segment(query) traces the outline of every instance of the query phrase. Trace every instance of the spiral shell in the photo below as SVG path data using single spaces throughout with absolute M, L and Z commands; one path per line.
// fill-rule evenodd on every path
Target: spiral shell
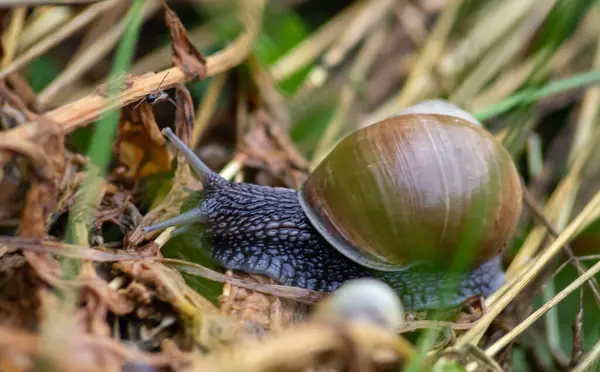
M 317 229 L 338 251 L 359 264 L 382 271 L 397 271 L 419 262 L 431 262 L 442 265 L 450 265 L 457 256 L 476 265 L 500 253 L 514 235 L 522 207 L 521 187 L 517 170 L 510 156 L 503 146 L 469 114 L 461 110 L 427 110 L 427 106 L 416 106 L 395 116 L 363 128 L 346 136 L 312 172 L 299 191 L 300 202 L 308 218 Z

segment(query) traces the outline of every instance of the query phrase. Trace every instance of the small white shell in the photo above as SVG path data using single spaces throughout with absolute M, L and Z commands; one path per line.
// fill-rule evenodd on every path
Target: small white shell
M 396 293 L 386 284 L 378 280 L 370 278 L 365 278 L 349 281 L 343 285 L 337 290 L 327 299 L 319 305 L 314 315 L 318 319 L 334 321 L 344 321 L 348 320 L 362 322 L 372 324 L 393 331 L 398 329 L 404 324 L 404 313 L 402 304 Z

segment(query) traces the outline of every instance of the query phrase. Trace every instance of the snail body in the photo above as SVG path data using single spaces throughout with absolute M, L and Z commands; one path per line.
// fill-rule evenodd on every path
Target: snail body
M 212 258 L 225 268 L 266 275 L 283 284 L 324 291 L 334 291 L 346 281 L 368 277 L 381 279 L 393 288 L 407 309 L 420 310 L 454 306 L 474 295 L 488 296 L 503 283 L 505 277 L 500 264 L 500 253 L 513 237 L 521 210 L 521 190 L 517 171 L 508 153 L 471 115 L 444 101 L 424 101 L 394 116 L 356 131 L 343 138 L 310 175 L 299 190 L 229 182 L 209 169 L 168 129 L 163 132 L 184 155 L 205 186 L 195 197 L 198 202 L 185 204 L 179 216 L 146 228 L 146 232 L 178 225 L 175 235 L 189 232 L 192 225 L 201 225 L 204 236 L 210 238 Z M 469 263 L 463 271 L 453 269 L 456 260 Z

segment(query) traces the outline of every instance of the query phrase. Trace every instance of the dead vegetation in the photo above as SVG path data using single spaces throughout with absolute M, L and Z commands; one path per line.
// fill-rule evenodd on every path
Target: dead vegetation
M 596 1 L 526 0 L 358 0 L 320 6 L 311 0 L 145 1 L 104 0 L 58 6 L 24 2 L 0 10 L 2 53 L 0 69 L 0 370 L 121 371 L 147 370 L 170 371 L 390 370 L 420 368 L 480 371 L 518 370 L 593 370 L 600 353 L 598 261 L 599 233 L 592 229 L 600 215 L 598 125 L 600 7 Z M 508 282 L 485 302 L 478 298 L 438 320 L 407 311 L 405 326 L 396 333 L 356 323 L 330 323 L 311 317 L 308 310 L 326 294 L 282 286 L 264 278 L 219 270 L 186 241 L 170 242 L 170 232 L 143 234 L 142 227 L 175 215 L 190 191 L 202 188 L 184 160 L 167 147 L 160 128 L 170 125 L 181 139 L 227 179 L 296 188 L 342 134 L 429 97 L 444 97 L 477 115 L 504 144 L 520 168 L 527 191 L 519 235 L 504 257 Z M 314 24 L 296 35 L 276 20 L 296 21 L 301 13 Z M 61 66 L 43 86 L 32 87 L 49 60 Z M 120 74 L 112 61 L 131 53 Z M 147 100 L 164 90 L 174 102 Z M 569 311 L 560 310 L 561 301 L 575 291 L 571 299 Z M 150 39 L 161 36 L 169 41 L 162 45 Z M 277 39 L 279 31 L 295 40 Z M 139 44 L 125 45 L 129 36 Z

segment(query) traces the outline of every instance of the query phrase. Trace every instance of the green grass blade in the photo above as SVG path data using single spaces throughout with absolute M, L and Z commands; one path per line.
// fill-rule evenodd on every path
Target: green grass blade
M 519 106 L 536 102 L 543 98 L 556 94 L 600 83 L 600 70 L 592 70 L 569 77 L 551 82 L 540 88 L 536 88 L 526 89 L 520 92 L 516 93 L 502 101 L 488 107 L 474 114 L 477 119 L 483 121 L 499 115 Z

